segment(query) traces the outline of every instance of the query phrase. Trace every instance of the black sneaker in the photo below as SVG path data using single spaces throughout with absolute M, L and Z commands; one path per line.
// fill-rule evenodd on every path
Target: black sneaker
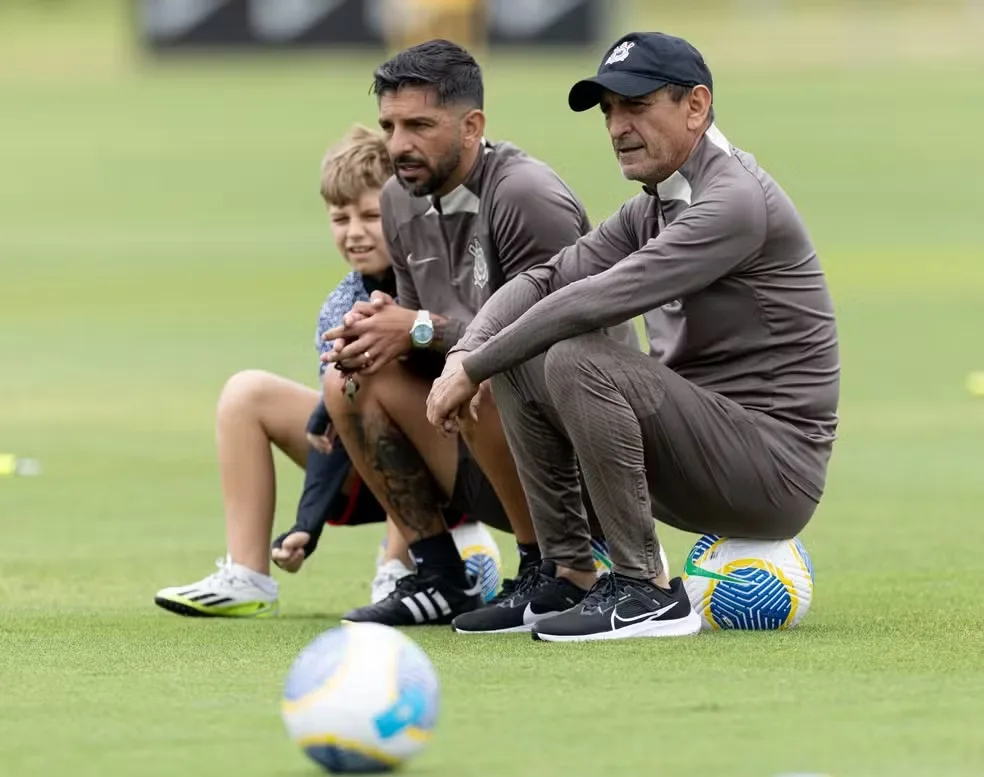
M 534 567 L 525 573 L 510 596 L 472 612 L 466 613 L 455 618 L 451 624 L 456 632 L 465 634 L 476 633 L 510 633 L 529 632 L 534 624 L 540 620 L 563 612 L 577 605 L 588 592 L 565 579 L 556 577 L 556 564 L 545 560 L 538 569 Z
M 693 610 L 681 579 L 676 577 L 671 581 L 669 590 L 662 589 L 647 582 L 626 577 L 613 572 L 602 576 L 584 599 L 574 608 L 564 613 L 538 622 L 532 631 L 533 639 L 553 642 L 605 640 L 639 637 L 687 636 L 697 634 L 701 627 L 700 617 Z
M 525 578 L 531 575 L 536 577 L 539 573 L 541 561 L 539 560 L 530 563 L 521 563 L 518 569 L 516 578 L 506 578 L 502 580 L 500 591 L 485 605 L 488 606 L 500 603 L 512 597 Z
M 470 578 L 471 587 L 465 589 L 444 577 L 419 571 L 398 580 L 392 593 L 380 602 L 352 610 L 343 616 L 341 623 L 372 622 L 390 626 L 448 625 L 456 615 L 472 611 L 482 606 L 481 586 L 478 581 Z

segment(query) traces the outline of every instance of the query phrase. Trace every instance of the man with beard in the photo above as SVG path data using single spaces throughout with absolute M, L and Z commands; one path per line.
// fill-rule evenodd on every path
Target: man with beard
M 507 597 L 524 578 L 536 579 L 541 560 L 526 498 L 488 386 L 484 388 L 459 436 L 446 438 L 427 422 L 425 402 L 432 382 L 442 371 L 446 355 L 493 291 L 518 274 L 543 262 L 591 229 L 582 204 L 555 172 L 514 145 L 485 139 L 484 91 L 480 67 L 466 50 L 445 40 L 434 40 L 402 51 L 375 70 L 374 91 L 379 103 L 379 119 L 396 172 L 384 187 L 381 199 L 383 226 L 396 273 L 398 302 L 384 293 L 374 293 L 370 302 L 357 304 L 338 327 L 324 334 L 335 346 L 321 358 L 337 367 L 325 374 L 324 400 L 337 432 L 362 478 L 391 516 L 398 517 L 416 567 L 386 600 L 345 614 L 344 620 L 377 622 L 395 626 L 449 623 L 456 615 L 477 609 L 482 602 L 443 519 L 443 508 L 459 509 L 475 520 L 500 527 L 503 512 L 515 536 L 520 557 L 520 581 L 503 587 Z M 575 540 L 591 541 L 576 477 L 560 500 L 572 526 L 586 528 Z M 609 333 L 638 350 L 639 344 L 630 322 Z M 594 572 L 597 564 L 590 555 L 584 561 L 584 572 Z

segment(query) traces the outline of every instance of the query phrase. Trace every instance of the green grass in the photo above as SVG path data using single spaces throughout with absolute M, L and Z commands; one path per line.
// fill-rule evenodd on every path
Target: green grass
M 224 548 L 212 426 L 215 400 L 227 375 L 258 366 L 313 384 L 317 373 L 312 340 L 317 308 L 343 267 L 332 251 L 316 185 L 322 151 L 353 121 L 375 121 L 367 86 L 372 59 L 307 60 L 79 69 L 5 78 L 0 86 L 0 449 L 43 459 L 43 477 L 0 480 L 0 688 L 0 774 L 301 776 L 315 773 L 284 735 L 277 708 L 284 673 L 302 645 L 367 596 L 378 530 L 330 531 L 300 577 L 282 577 L 283 618 L 265 623 L 189 622 L 152 607 L 157 588 L 200 578 Z M 979 176 L 984 78 L 977 64 L 883 65 L 857 73 L 811 64 L 789 69 L 737 64 L 716 73 L 719 125 L 732 140 L 756 154 L 798 202 L 821 251 L 837 304 L 843 356 L 842 424 L 825 501 L 803 537 L 817 569 L 816 602 L 801 628 L 788 634 L 720 634 L 687 641 L 552 647 L 523 638 L 457 639 L 445 629 L 412 632 L 434 659 L 443 682 L 443 712 L 434 743 L 409 768 L 420 775 L 727 773 L 743 777 L 809 770 L 849 776 L 978 775 L 984 754 L 979 728 L 984 711 L 984 632 L 974 586 L 984 534 L 984 404 L 965 395 L 963 377 L 984 365 Z M 595 61 L 494 59 L 487 69 L 491 137 L 512 139 L 554 165 L 583 196 L 596 222 L 636 190 L 618 177 L 598 115 L 574 116 L 565 109 L 566 86 Z M 291 523 L 301 476 L 282 460 L 277 530 Z M 693 538 L 665 529 L 664 538 L 678 565 Z

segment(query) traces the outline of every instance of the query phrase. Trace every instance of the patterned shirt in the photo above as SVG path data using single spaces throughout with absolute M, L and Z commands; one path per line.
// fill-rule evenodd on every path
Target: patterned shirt
M 320 311 L 316 331 L 315 346 L 320 356 L 330 351 L 333 346 L 333 341 L 322 342 L 322 337 L 327 331 L 340 325 L 344 317 L 358 301 L 369 301 L 369 293 L 366 288 L 361 274 L 353 271 L 347 274 L 333 291 L 327 297 Z M 328 364 L 319 361 L 319 376 L 323 376 Z
M 356 302 L 368 302 L 373 291 L 378 290 L 391 295 L 396 299 L 395 279 L 391 269 L 382 277 L 370 276 L 366 277 L 355 271 L 349 272 L 328 296 L 323 304 L 319 314 L 315 338 L 315 347 L 319 354 L 319 357 L 332 349 L 334 341 L 323 342 L 322 337 L 325 332 L 342 324 L 344 316 L 352 309 Z M 319 361 L 319 377 L 323 377 L 328 364 Z

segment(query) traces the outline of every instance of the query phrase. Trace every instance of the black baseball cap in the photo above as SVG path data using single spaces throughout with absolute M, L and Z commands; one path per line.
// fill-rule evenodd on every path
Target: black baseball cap
M 681 38 L 657 32 L 634 32 L 621 37 L 604 54 L 596 76 L 578 81 L 570 90 L 568 99 L 570 108 L 577 112 L 588 110 L 600 103 L 602 94 L 606 89 L 624 97 L 640 97 L 669 84 L 688 86 L 704 85 L 713 93 L 712 75 L 699 51 L 689 43 Z

